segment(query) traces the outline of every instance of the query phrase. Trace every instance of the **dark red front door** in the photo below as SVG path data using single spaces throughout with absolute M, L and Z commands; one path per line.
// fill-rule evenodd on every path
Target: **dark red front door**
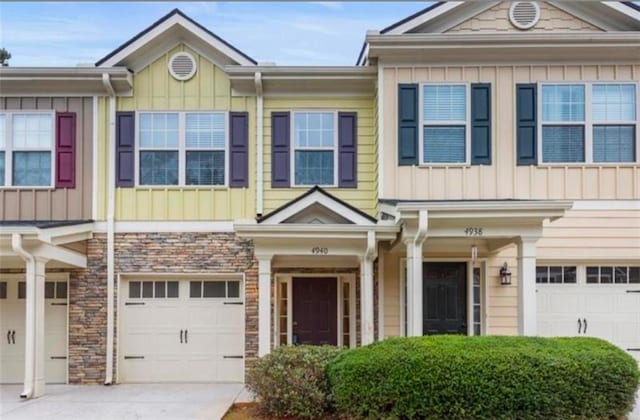
M 293 344 L 330 345 L 337 345 L 337 283 L 336 278 L 305 278 L 295 277 L 293 281 Z

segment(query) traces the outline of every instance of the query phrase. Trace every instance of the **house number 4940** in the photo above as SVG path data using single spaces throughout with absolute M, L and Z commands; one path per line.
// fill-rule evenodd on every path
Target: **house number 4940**
M 328 252 L 328 248 L 324 247 L 313 247 L 311 251 L 313 255 L 327 255 L 329 251 Z
M 466 236 L 483 236 L 483 228 L 481 227 L 468 227 L 464 229 L 464 231 Z

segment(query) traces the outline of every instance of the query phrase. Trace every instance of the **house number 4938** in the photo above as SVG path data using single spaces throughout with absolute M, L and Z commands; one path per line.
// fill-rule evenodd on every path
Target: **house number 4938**
M 328 248 L 324 247 L 313 247 L 311 251 L 313 255 L 327 255 L 329 251 L 328 252 Z
M 464 231 L 466 236 L 483 236 L 483 228 L 481 227 L 468 227 L 464 229 Z

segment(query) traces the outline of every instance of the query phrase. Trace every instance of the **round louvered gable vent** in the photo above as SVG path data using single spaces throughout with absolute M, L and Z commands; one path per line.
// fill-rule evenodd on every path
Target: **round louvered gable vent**
M 191 54 L 184 52 L 179 52 L 172 56 L 169 62 L 169 70 L 171 74 L 175 79 L 183 81 L 192 78 L 196 71 L 196 63 L 194 58 Z
M 509 12 L 510 22 L 517 28 L 522 29 L 529 29 L 535 26 L 538 22 L 540 18 L 540 8 L 536 1 L 520 1 L 512 3 Z

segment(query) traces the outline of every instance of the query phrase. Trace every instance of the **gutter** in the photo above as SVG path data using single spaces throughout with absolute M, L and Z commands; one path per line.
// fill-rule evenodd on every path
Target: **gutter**
M 115 207 L 115 132 L 116 94 L 111 83 L 109 74 L 103 72 L 102 79 L 105 89 L 109 94 L 108 102 L 109 104 L 109 122 L 108 155 L 107 184 L 108 193 L 107 212 L 107 323 L 106 366 L 105 385 L 109 385 L 113 383 L 113 357 L 114 335 L 114 268 L 115 262 L 114 253 L 114 231 L 115 225 L 114 221 Z
M 257 97 L 256 106 L 256 138 L 257 152 L 256 197 L 256 212 L 258 217 L 261 217 L 263 213 L 263 193 L 264 189 L 263 180 L 264 175 L 263 170 L 264 166 L 263 159 L 264 150 L 263 149 L 263 131 L 264 127 L 263 114 L 264 110 L 263 97 L 262 73 L 258 71 L 255 74 L 255 84 Z
M 20 395 L 21 398 L 28 399 L 32 397 L 34 392 L 35 372 L 35 300 L 36 290 L 35 281 L 28 279 L 33 274 L 33 268 L 35 265 L 35 257 L 23 248 L 23 244 L 22 235 L 18 233 L 12 233 L 12 250 L 26 262 L 26 295 L 25 355 L 25 374 L 24 387 L 23 391 Z

